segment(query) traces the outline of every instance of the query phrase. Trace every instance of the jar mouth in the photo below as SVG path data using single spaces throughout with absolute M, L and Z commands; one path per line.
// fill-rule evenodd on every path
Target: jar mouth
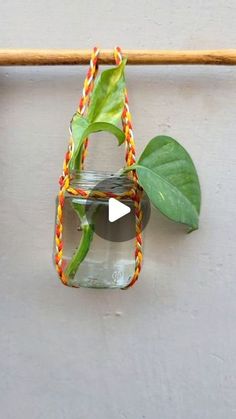
M 75 170 L 70 172 L 70 185 L 76 189 L 80 188 L 86 190 L 90 190 L 94 189 L 98 186 L 99 190 L 109 192 L 120 193 L 128 191 L 134 186 L 133 180 L 126 175 L 121 174 L 121 172 L 98 171 L 88 170 L 83 170 L 81 171 Z
M 84 178 L 89 179 L 93 179 L 104 180 L 104 179 L 116 176 L 118 176 L 121 174 L 118 172 L 103 171 L 89 170 L 72 170 L 70 173 L 71 178 L 74 179 L 82 179 Z

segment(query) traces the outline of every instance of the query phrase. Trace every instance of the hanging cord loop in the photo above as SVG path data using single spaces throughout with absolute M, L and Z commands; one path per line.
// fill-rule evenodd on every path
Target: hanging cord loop
M 68 285 L 68 279 L 64 272 L 62 231 L 63 233 L 63 210 L 66 191 L 72 195 L 81 196 L 85 198 L 91 195 L 91 191 L 78 190 L 74 189 L 70 186 L 69 167 L 69 163 L 73 153 L 73 139 L 71 135 L 68 148 L 63 164 L 63 172 L 59 181 L 60 185 L 60 189 L 58 197 L 58 202 L 55 237 L 56 250 L 55 261 L 58 274 L 63 284 Z M 142 260 L 142 213 L 141 206 L 142 190 L 138 183 L 136 172 L 132 170 L 131 175 L 135 185 L 133 189 L 127 193 L 120 195 L 116 195 L 112 194 L 116 199 L 120 199 L 124 197 L 129 197 L 134 201 L 135 211 L 136 234 L 135 243 L 135 266 L 134 273 L 128 285 L 122 289 L 127 289 L 137 281 L 141 270 Z M 135 153 L 135 145 L 133 133 L 131 116 L 129 108 L 127 91 L 125 88 L 125 100 L 124 109 L 122 115 L 122 123 L 125 136 L 126 156 L 125 154 L 126 165 L 130 166 L 134 164 L 136 160 Z M 88 71 L 85 80 L 82 95 L 77 112 L 83 115 L 88 107 L 90 98 L 94 85 L 94 81 L 98 71 L 98 60 L 99 50 L 95 47 L 93 50 Z M 114 54 L 116 64 L 119 65 L 122 60 L 122 55 L 120 47 L 115 47 Z M 88 144 L 88 138 L 83 142 L 82 159 L 82 163 L 81 168 L 84 169 L 84 164 L 87 152 Z M 97 191 L 92 193 L 94 197 L 105 198 L 111 197 L 110 193 Z
M 64 285 L 68 285 L 68 279 L 64 273 L 63 254 L 63 247 L 64 247 L 62 238 L 63 228 L 63 210 L 65 197 L 65 193 L 70 186 L 69 171 L 69 163 L 71 159 L 73 154 L 74 144 L 73 139 L 71 134 L 70 136 L 68 148 L 64 159 L 62 175 L 59 180 L 60 189 L 58 196 L 58 202 L 56 222 L 55 241 L 56 252 L 55 257 L 55 262 L 57 271 L 60 278 Z M 86 109 L 86 105 L 88 104 L 90 95 L 94 86 L 94 81 L 97 74 L 98 69 L 97 65 L 99 50 L 96 46 L 92 52 L 90 64 L 84 83 L 82 94 L 77 111 L 82 115 L 84 114 Z M 85 141 L 84 150 L 85 150 L 83 154 L 85 159 L 85 154 L 87 146 L 87 138 Z
M 135 244 L 135 268 L 133 276 L 130 282 L 126 288 L 131 287 L 137 280 L 141 271 L 143 255 L 142 250 L 142 213 L 141 204 L 142 190 L 139 186 L 136 172 L 134 170 L 132 173 L 133 179 L 136 185 L 134 198 L 133 196 L 135 211 L 136 233 Z M 135 144 L 132 126 L 132 120 L 130 111 L 129 106 L 127 89 L 125 89 L 125 103 L 122 118 L 123 129 L 125 133 L 126 141 L 125 140 L 126 148 L 126 155 L 125 157 L 127 166 L 133 165 L 136 161 L 136 153 Z M 114 51 L 115 61 L 118 66 L 122 60 L 122 55 L 120 47 L 117 46 Z

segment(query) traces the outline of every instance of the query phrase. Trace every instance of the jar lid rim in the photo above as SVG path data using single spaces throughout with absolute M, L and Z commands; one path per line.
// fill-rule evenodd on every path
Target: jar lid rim
M 70 178 L 71 176 L 70 184 L 75 187 L 80 187 L 81 189 L 90 190 L 96 188 L 96 184 L 97 185 L 101 186 L 102 190 L 112 187 L 117 187 L 125 189 L 123 190 L 128 190 L 132 188 L 134 184 L 133 180 L 126 175 L 126 174 L 121 176 L 121 171 L 114 173 L 107 171 L 83 170 L 81 171 L 75 170 L 70 172 Z M 111 179 L 114 179 L 114 183 L 112 183 Z

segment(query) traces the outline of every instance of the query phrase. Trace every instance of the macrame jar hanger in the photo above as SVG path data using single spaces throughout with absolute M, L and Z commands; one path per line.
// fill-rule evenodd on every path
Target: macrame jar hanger
M 73 154 L 74 146 L 72 135 L 71 134 L 69 141 L 68 149 L 64 158 L 62 174 L 59 180 L 60 188 L 58 196 L 58 201 L 55 236 L 55 244 L 56 250 L 55 259 L 56 269 L 61 280 L 64 285 L 68 285 L 68 279 L 64 272 L 63 251 L 63 210 L 66 192 L 72 195 L 86 198 L 91 195 L 91 191 L 87 191 L 80 189 L 75 189 L 70 186 L 70 181 L 69 164 Z M 108 192 L 93 191 L 92 196 L 106 199 L 112 197 L 119 199 L 127 196 L 133 200 L 135 211 L 135 224 L 136 228 L 135 245 L 135 263 L 133 275 L 128 285 L 124 289 L 131 287 L 137 280 L 141 271 L 142 259 L 142 218 L 141 201 L 142 191 L 138 184 L 136 171 L 130 172 L 136 187 L 127 193 L 119 195 L 112 194 Z M 82 94 L 77 111 L 83 116 L 89 105 L 90 96 L 93 90 L 94 82 L 98 72 L 98 62 L 99 50 L 96 46 L 92 52 L 90 63 L 84 83 Z M 127 90 L 125 90 L 125 98 L 124 109 L 122 115 L 122 124 L 125 135 L 125 142 L 126 152 L 125 157 L 126 165 L 130 166 L 134 164 L 136 160 L 135 151 L 135 144 L 132 127 L 132 121 L 129 108 Z M 83 147 L 81 165 L 81 169 L 83 170 L 88 147 L 88 138 L 83 142 Z M 116 65 L 120 64 L 122 60 L 122 53 L 120 47 L 115 47 L 114 54 Z

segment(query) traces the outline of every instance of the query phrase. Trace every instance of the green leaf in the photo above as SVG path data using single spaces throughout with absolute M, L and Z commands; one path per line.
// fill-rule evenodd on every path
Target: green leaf
M 119 66 L 103 71 L 97 80 L 91 97 L 87 115 L 85 118 L 77 112 L 73 117 L 71 123 L 71 130 L 74 143 L 74 150 L 72 158 L 70 162 L 70 170 L 80 169 L 82 146 L 84 139 L 88 137 L 89 134 L 100 131 L 107 131 L 113 133 L 118 138 L 119 144 L 123 143 L 125 137 L 121 130 L 115 125 L 120 121 L 124 106 L 125 98 L 125 87 L 124 68 L 127 60 L 123 60 Z M 102 123 L 104 125 L 98 125 Z
M 110 123 L 104 122 L 97 122 L 88 124 L 82 123 L 81 125 L 81 119 L 85 119 L 78 114 L 76 114 L 72 120 L 71 129 L 73 138 L 76 145 L 74 151 L 70 164 L 70 168 L 71 170 L 75 169 L 79 169 L 80 165 L 81 155 L 81 151 L 83 142 L 90 134 L 102 131 L 109 132 L 113 134 L 118 140 L 118 145 L 121 145 L 125 140 L 125 135 L 123 131 L 116 126 Z
M 186 224 L 190 227 L 190 231 L 197 229 L 200 209 L 201 197 L 200 187 L 197 173 L 191 158 L 187 152 L 177 141 L 170 137 L 164 136 L 157 136 L 150 141 L 136 164 L 131 167 L 137 171 L 139 182 L 147 194 L 153 205 L 161 211 L 165 215 L 174 221 Z
M 74 144 L 74 151 L 71 159 L 69 164 L 70 170 L 79 169 L 79 167 L 76 167 L 75 157 L 78 154 L 82 144 L 81 139 L 83 136 L 84 131 L 85 131 L 89 124 L 87 120 L 82 115 L 77 112 L 76 112 L 73 117 L 71 121 L 70 127 Z
M 124 71 L 125 65 L 127 60 L 123 60 L 119 66 L 103 71 L 100 75 L 97 80 L 92 94 L 88 111 L 87 116 L 87 120 L 90 122 L 106 122 L 116 124 L 120 121 L 121 115 L 124 107 L 125 95 L 125 82 Z
M 118 140 L 118 145 L 121 145 L 125 140 L 125 135 L 123 131 L 116 126 L 110 123 L 104 122 L 97 122 L 90 124 L 83 133 L 82 140 L 82 141 L 90 135 L 90 134 L 102 131 L 112 133 Z

